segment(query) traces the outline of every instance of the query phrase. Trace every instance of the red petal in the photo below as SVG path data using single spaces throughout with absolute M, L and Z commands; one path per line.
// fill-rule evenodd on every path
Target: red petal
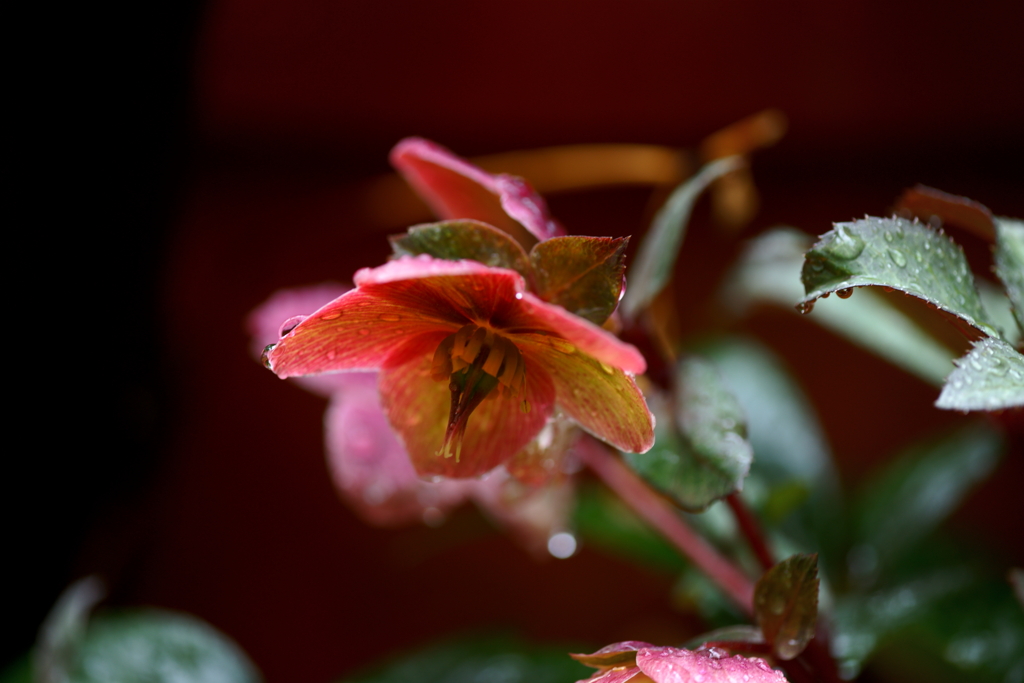
M 702 681 L 706 683 L 730 683 L 741 680 L 753 683 L 786 683 L 785 675 L 769 667 L 765 661 L 759 658 L 749 658 L 741 656 L 725 656 L 717 649 L 691 651 L 669 647 L 653 647 L 640 650 L 637 654 L 637 666 L 656 683 L 689 683 L 693 681 Z
M 424 257 L 397 259 L 378 268 L 360 270 L 355 277 L 357 289 L 348 292 L 311 315 L 280 341 L 268 357 L 274 371 L 281 377 L 350 370 L 378 369 L 397 362 L 389 359 L 412 340 L 426 333 L 451 333 L 468 322 L 507 317 L 509 308 L 517 304 L 516 296 L 525 286 L 522 276 L 514 271 L 492 268 L 470 261 L 445 261 Z
M 570 343 L 580 351 L 610 366 L 622 369 L 631 373 L 640 374 L 646 371 L 646 362 L 642 354 L 633 346 L 620 340 L 602 328 L 556 305 L 545 302 L 529 292 L 523 292 L 520 298 L 520 306 L 516 312 L 516 317 L 507 321 L 507 327 L 520 327 L 526 329 L 547 329 L 555 332 Z
M 632 378 L 619 369 L 606 365 L 578 351 L 565 348 L 563 341 L 540 335 L 518 335 L 515 340 L 525 358 L 545 368 L 555 384 L 557 403 L 562 410 L 591 434 L 625 451 L 642 453 L 650 449 L 654 442 L 654 419 L 642 394 Z
M 511 457 L 528 443 L 544 425 L 554 406 L 554 386 L 542 368 L 528 366 L 522 394 L 517 397 L 495 396 L 484 401 L 469 417 L 459 460 L 439 455 L 449 415 L 450 395 L 447 384 L 431 378 L 432 356 L 425 354 L 405 365 L 388 369 L 381 373 L 379 386 L 383 405 L 393 427 L 401 436 L 415 468 L 422 475 L 440 475 L 450 477 L 470 477 L 484 474 Z M 524 398 L 531 406 L 527 413 L 520 406 Z
M 523 227 L 538 240 L 544 240 L 564 233 L 564 229 L 549 216 L 545 202 L 525 180 L 509 175 L 492 175 L 473 165 L 437 144 L 420 138 L 409 138 L 400 142 L 391 152 L 391 162 L 439 217 L 449 219 L 466 218 L 480 220 L 498 227 L 519 239 Z

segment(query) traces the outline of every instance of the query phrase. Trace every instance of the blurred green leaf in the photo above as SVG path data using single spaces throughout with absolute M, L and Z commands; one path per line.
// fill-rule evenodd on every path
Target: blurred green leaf
M 447 221 L 413 226 L 405 233 L 388 237 L 395 256 L 403 256 L 427 254 L 436 258 L 448 260 L 474 260 L 488 266 L 516 270 L 529 279 L 530 275 L 529 258 L 518 242 L 508 234 L 483 222 L 468 219 Z
M 816 554 L 796 554 L 780 562 L 766 572 L 755 586 L 754 599 L 755 616 L 767 642 L 771 643 L 773 651 L 780 659 L 789 660 L 799 655 L 814 636 L 817 619 L 819 585 Z
M 574 523 L 586 543 L 639 562 L 659 570 L 674 573 L 682 571 L 687 565 L 674 547 L 653 531 L 616 496 L 602 486 L 582 485 L 578 492 Z
M 1012 306 L 1016 322 L 1021 335 L 1024 335 L 1024 221 L 998 217 L 995 222 L 996 228 L 996 240 L 995 253 L 996 273 L 1004 285 Z
M 919 298 L 947 313 L 957 317 L 989 336 L 998 336 L 998 332 L 986 316 L 962 250 L 943 234 L 924 225 L 899 218 L 880 218 L 870 217 L 854 222 L 836 224 L 834 229 L 824 234 L 806 255 L 801 275 L 806 294 L 800 305 L 806 311 L 821 296 L 834 292 L 844 296 L 851 288 L 872 285 L 896 289 Z
M 624 454 L 625 458 L 632 468 L 657 488 L 672 497 L 682 508 L 692 512 L 704 510 L 713 502 L 741 489 L 753 458 L 751 446 L 746 439 L 746 421 L 738 401 L 724 386 L 716 370 L 708 361 L 691 357 L 681 360 L 677 369 L 675 419 L 675 431 L 667 420 L 661 420 L 657 430 L 655 447 L 644 454 Z
M 854 547 L 882 569 L 893 564 L 901 555 L 913 549 L 915 542 L 930 532 L 956 508 L 969 490 L 993 471 L 1004 448 L 1003 439 L 995 429 L 984 422 L 975 422 L 914 449 L 894 459 L 891 465 L 865 486 L 856 507 L 854 522 L 858 545 Z
M 33 674 L 32 661 L 29 654 L 26 654 L 13 662 L 5 669 L 0 674 L 0 683 L 33 683 Z
M 600 325 L 611 315 L 618 303 L 623 284 L 624 254 L 629 238 L 611 238 L 576 236 L 550 238 L 535 245 L 530 254 L 537 294 L 544 300 L 557 304 L 575 314 Z
M 622 303 L 622 313 L 628 319 L 634 318 L 641 309 L 648 305 L 670 280 L 683 240 L 690 215 L 697 198 L 714 180 L 742 166 L 744 162 L 741 157 L 734 156 L 717 160 L 704 166 L 700 171 L 677 188 L 657 213 L 648 232 L 641 243 L 635 260 L 630 269 L 628 287 Z
M 77 662 L 69 679 L 70 683 L 110 683 L 114 681 L 144 681 L 148 683 L 254 683 L 261 680 L 257 670 L 238 646 L 225 636 L 195 617 L 161 610 L 134 610 L 98 616 L 91 621 L 85 640 L 78 651 Z
M 940 408 L 965 411 L 992 410 L 1024 406 L 1024 357 L 1005 342 L 999 339 L 988 337 L 976 343 L 967 355 L 955 362 L 957 367 L 949 376 L 935 405 Z
M 367 673 L 342 679 L 343 683 L 563 683 L 588 678 L 592 671 L 568 656 L 569 648 L 530 645 L 508 637 L 466 637 L 441 642 L 408 654 L 388 658 L 388 663 Z
M 943 345 L 880 295 L 868 289 L 863 289 L 849 300 L 819 299 L 809 319 L 890 361 L 895 365 L 936 386 L 941 386 L 956 354 Z M 810 238 L 797 230 L 778 228 L 751 240 L 728 278 L 720 296 L 724 305 L 741 315 L 751 305 L 761 302 L 773 303 L 797 314 L 792 304 L 804 296 L 799 276 L 805 253 L 811 246 Z

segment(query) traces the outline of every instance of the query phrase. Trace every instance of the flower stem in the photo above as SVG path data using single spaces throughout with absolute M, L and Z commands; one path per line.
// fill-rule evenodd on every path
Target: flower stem
M 758 521 L 737 492 L 727 496 L 725 500 L 732 512 L 742 533 L 764 570 L 766 571 L 775 565 L 776 561 Z
M 690 528 L 674 507 L 653 490 L 604 446 L 589 438 L 584 438 L 577 443 L 576 452 L 585 464 L 593 471 L 629 506 L 667 539 L 687 558 L 717 584 L 730 599 L 747 615 L 753 615 L 753 584 L 747 576 Z

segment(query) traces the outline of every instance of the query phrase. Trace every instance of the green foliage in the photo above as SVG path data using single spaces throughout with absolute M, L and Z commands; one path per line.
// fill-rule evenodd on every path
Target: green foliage
M 749 470 L 753 455 L 746 437 L 746 421 L 738 401 L 724 386 L 714 367 L 705 360 L 692 357 L 681 360 L 677 369 L 674 420 L 662 419 L 658 422 L 655 447 L 645 455 L 625 454 L 626 461 L 655 487 L 669 495 L 683 509 L 695 512 L 703 510 L 717 500 L 742 489 L 743 481 Z
M 601 324 L 611 315 L 618 303 L 621 292 L 625 267 L 624 254 L 629 238 L 606 238 L 575 236 L 553 238 L 539 243 L 531 250 L 530 258 L 533 268 L 535 287 L 539 296 L 597 324 Z
M 767 642 L 771 644 L 773 653 L 783 660 L 790 660 L 800 654 L 814 635 L 817 618 L 819 585 L 816 554 L 797 554 L 780 562 L 766 572 L 756 585 L 754 596 L 755 616 Z
M 936 403 L 939 408 L 967 411 L 978 410 L 991 410 L 1024 406 L 1024 357 L 1007 343 L 999 339 L 990 337 L 975 343 L 972 349 L 966 356 L 955 362 L 957 368 L 950 374 Z
M 388 238 L 396 256 L 414 256 L 424 254 L 447 260 L 474 260 L 491 267 L 513 269 L 528 277 L 530 272 L 529 259 L 521 246 L 508 234 L 483 222 L 472 220 L 454 220 L 414 226 L 405 233 Z
M 658 212 L 638 251 L 635 262 L 631 265 L 629 286 L 622 302 L 622 313 L 628 319 L 632 319 L 655 298 L 670 280 L 683 240 L 690 215 L 698 197 L 714 180 L 740 167 L 744 163 L 740 157 L 727 157 L 710 163 L 678 187 Z
M 996 242 L 994 255 L 997 275 L 1003 283 L 1012 306 L 1015 319 L 1020 334 L 1024 336 L 1024 221 L 1003 218 L 995 219 L 996 233 Z
M 415 652 L 390 659 L 388 664 L 366 673 L 343 679 L 344 683 L 489 683 L 563 683 L 588 677 L 591 671 L 568 656 L 567 649 L 548 646 L 540 647 L 506 637 L 468 637 L 440 642 Z
M 823 235 L 807 254 L 801 276 L 807 293 L 801 305 L 806 307 L 822 296 L 834 292 L 844 295 L 849 288 L 874 285 L 899 290 L 919 298 L 941 310 L 955 316 L 988 335 L 999 335 L 984 310 L 962 251 L 946 236 L 924 225 L 901 218 L 869 218 L 857 221 L 837 224 L 833 230 Z

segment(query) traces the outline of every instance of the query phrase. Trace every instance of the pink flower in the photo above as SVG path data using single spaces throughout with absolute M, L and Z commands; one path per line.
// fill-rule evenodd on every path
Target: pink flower
M 359 370 L 378 370 L 381 401 L 391 425 L 400 436 L 418 474 L 469 477 L 486 473 L 522 452 L 555 415 L 556 408 L 593 435 L 625 451 L 644 452 L 653 445 L 653 419 L 631 375 L 647 368 L 641 353 L 594 324 L 530 293 L 520 273 L 471 261 L 447 261 L 421 256 L 398 259 L 377 268 L 360 270 L 355 276 L 355 287 L 300 322 L 263 355 L 267 364 L 281 377 Z
M 713 647 L 694 651 L 670 647 L 660 647 L 637 641 L 626 641 L 607 646 L 590 655 L 571 655 L 585 664 L 599 669 L 592 677 L 576 683 L 704 683 L 786 683 L 786 678 L 782 673 L 772 669 L 763 659 L 729 655 L 723 650 Z
M 393 148 L 390 158 L 393 165 L 439 217 L 447 219 L 473 219 L 483 221 L 501 229 L 525 244 L 535 238 L 542 241 L 566 233 L 563 227 L 549 216 L 544 199 L 522 178 L 505 174 L 490 174 L 462 159 L 436 143 L 420 138 L 406 138 Z M 529 235 L 523 233 L 524 227 Z

